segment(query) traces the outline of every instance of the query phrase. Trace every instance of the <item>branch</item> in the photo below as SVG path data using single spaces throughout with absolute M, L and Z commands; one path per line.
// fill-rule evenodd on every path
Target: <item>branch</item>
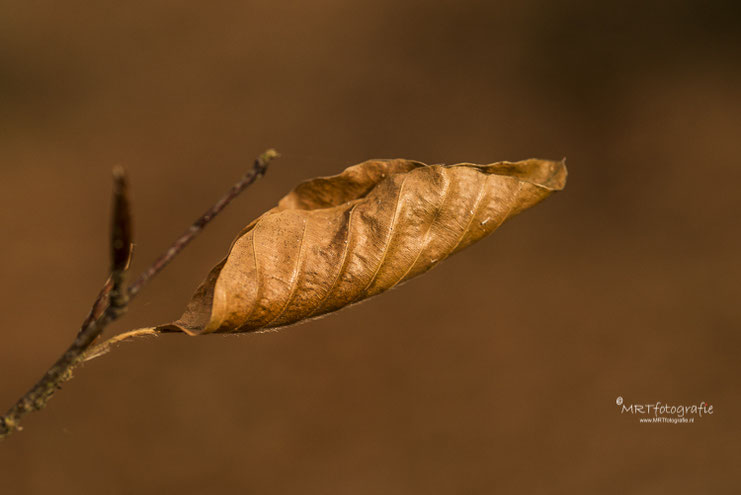
M 128 294 L 130 298 L 134 297 L 149 280 L 158 273 L 189 243 L 202 231 L 204 227 L 234 199 L 245 189 L 265 174 L 269 162 L 279 156 L 275 150 L 269 149 L 257 158 L 252 169 L 246 174 L 218 201 L 191 225 L 189 229 L 178 238 L 165 253 L 161 256 L 131 284 L 128 290 Z
M 117 167 L 114 171 L 114 184 L 111 239 L 111 274 L 96 298 L 75 339 L 64 354 L 55 362 L 37 383 L 0 418 L 0 440 L 14 432 L 21 429 L 20 421 L 27 413 L 42 409 L 60 386 L 71 378 L 73 368 L 83 361 L 86 353 L 107 325 L 125 313 L 129 303 L 149 280 L 161 271 L 190 241 L 198 235 L 208 223 L 245 189 L 265 174 L 269 162 L 279 155 L 271 149 L 259 156 L 250 171 L 246 174 L 212 207 L 199 217 L 183 235 L 127 288 L 125 282 L 127 270 L 132 257 L 132 231 L 127 186 L 123 169 Z
M 116 319 L 126 311 L 130 296 L 125 286 L 125 276 L 130 263 L 133 252 L 132 233 L 132 226 L 125 173 L 121 167 L 115 167 L 114 172 L 114 199 L 112 215 L 110 254 L 111 258 L 111 288 L 109 298 L 109 310 Z

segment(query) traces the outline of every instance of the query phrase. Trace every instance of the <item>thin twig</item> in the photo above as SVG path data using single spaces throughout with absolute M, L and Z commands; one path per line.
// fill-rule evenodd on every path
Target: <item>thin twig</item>
M 4 438 L 15 430 L 20 428 L 19 422 L 22 417 L 29 412 L 43 408 L 62 383 L 70 378 L 72 369 L 77 362 L 80 355 L 95 341 L 107 324 L 118 316 L 119 310 L 110 305 L 111 295 L 117 290 L 120 294 L 127 263 L 118 262 L 117 255 L 122 256 L 123 250 L 115 248 L 115 239 L 121 239 L 120 232 L 130 232 L 130 212 L 121 210 L 128 210 L 128 200 L 126 196 L 125 179 L 122 171 L 118 168 L 114 175 L 114 202 L 112 220 L 113 224 L 112 275 L 101 290 L 75 339 L 64 354 L 58 359 L 33 388 L 16 403 L 0 420 L 0 438 Z
M 110 252 L 111 260 L 111 288 L 109 298 L 109 309 L 115 318 L 119 317 L 127 310 L 129 295 L 126 286 L 126 273 L 131 260 L 133 250 L 132 235 L 132 225 L 125 172 L 121 167 L 115 167 L 114 172 L 114 197 L 112 215 Z
M 265 174 L 268 165 L 271 160 L 279 156 L 275 150 L 269 149 L 255 160 L 253 168 L 238 181 L 223 197 L 192 224 L 189 229 L 176 240 L 167 251 L 163 254 L 129 286 L 128 292 L 129 298 L 134 297 L 149 280 L 158 273 L 189 243 L 198 235 L 205 226 L 235 198 L 245 189 Z
M 50 368 L 39 381 L 0 418 L 0 440 L 15 431 L 20 429 L 20 420 L 29 412 L 42 409 L 62 383 L 71 378 L 73 368 L 85 359 L 87 352 L 106 326 L 124 313 L 130 301 L 150 279 L 162 270 L 204 227 L 212 219 L 242 191 L 265 173 L 268 163 L 279 155 L 273 150 L 268 150 L 255 160 L 253 168 L 222 198 L 198 220 L 127 289 L 125 285 L 125 275 L 131 259 L 131 222 L 125 177 L 122 170 L 117 168 L 114 172 L 114 203 L 112 217 L 111 256 L 111 275 L 97 296 L 74 341 L 67 350 Z M 148 332 L 139 330 L 122 334 L 119 339 L 113 338 L 113 342 Z
M 113 286 L 112 278 L 109 275 L 109 277 L 99 292 L 88 314 L 81 325 L 81 331 L 97 319 L 108 309 L 110 293 Z

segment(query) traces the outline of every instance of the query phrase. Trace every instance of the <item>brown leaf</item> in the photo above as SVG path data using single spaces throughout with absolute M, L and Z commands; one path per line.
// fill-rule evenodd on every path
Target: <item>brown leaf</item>
M 244 332 L 287 325 L 334 311 L 385 291 L 436 266 L 439 262 L 492 232 L 510 217 L 535 204 L 566 185 L 565 162 L 530 160 L 479 165 L 465 163 L 449 166 L 429 165 L 407 160 L 369 160 L 348 168 L 339 175 L 313 179 L 300 184 L 273 208 L 246 226 L 233 242 L 227 257 L 216 266 L 197 290 L 180 319 L 157 329 L 162 330 L 181 330 L 191 335 L 215 332 Z

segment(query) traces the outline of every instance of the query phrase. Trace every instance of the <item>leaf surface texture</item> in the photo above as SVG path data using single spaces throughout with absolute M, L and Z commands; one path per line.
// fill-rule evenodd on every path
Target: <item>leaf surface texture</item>
M 227 257 L 215 266 L 193 296 L 181 318 L 173 323 L 161 326 L 159 330 L 180 330 L 190 334 L 244 332 L 284 326 L 331 312 L 378 294 L 427 271 L 443 260 L 496 230 L 503 222 L 566 186 L 565 162 L 532 159 L 518 162 L 502 162 L 485 165 L 463 163 L 449 166 L 433 165 L 402 159 L 389 160 L 370 160 L 348 168 L 339 175 L 312 179 L 300 184 L 274 207 L 246 226 L 233 241 Z

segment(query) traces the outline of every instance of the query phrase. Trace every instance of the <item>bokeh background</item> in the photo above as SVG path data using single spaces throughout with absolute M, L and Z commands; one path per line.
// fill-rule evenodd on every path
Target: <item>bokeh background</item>
M 128 344 L 80 369 L 43 412 L 26 417 L 25 430 L 0 444 L 0 483 L 3 493 L 250 493 L 301 494 L 638 493 L 738 493 L 741 486 L 740 310 L 741 54 L 740 3 L 732 1 L 426 1 L 68 2 L 2 0 L 0 12 L 0 408 L 9 407 L 68 345 L 106 275 L 110 168 L 124 164 L 131 177 L 137 245 L 133 273 L 141 270 L 242 174 L 261 150 L 274 145 L 283 155 L 264 178 L 229 207 L 136 301 L 108 333 L 174 320 L 210 267 L 220 260 L 237 231 L 303 179 L 335 173 L 367 158 L 405 157 L 433 164 L 568 157 L 568 187 L 428 274 L 376 299 L 325 318 L 274 333 L 196 338 L 169 336 Z M 715 413 L 690 425 L 645 425 L 617 408 L 618 395 L 629 403 L 712 403 Z

